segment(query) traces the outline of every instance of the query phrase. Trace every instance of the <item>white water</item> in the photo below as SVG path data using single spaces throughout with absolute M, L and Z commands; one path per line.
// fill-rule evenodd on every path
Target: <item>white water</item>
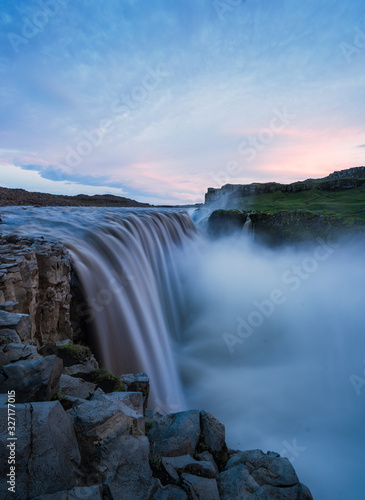
M 88 296 L 97 304 L 96 324 L 99 334 L 100 355 L 108 367 L 118 372 L 149 372 L 154 391 L 151 401 L 161 411 L 176 411 L 184 407 L 209 410 L 226 424 L 228 445 L 233 448 L 274 450 L 291 459 L 300 478 L 311 490 L 316 500 L 361 500 L 365 489 L 364 462 L 364 431 L 365 366 L 364 314 L 365 284 L 364 248 L 357 242 L 343 242 L 340 246 L 316 245 L 312 248 L 269 250 L 254 244 L 246 233 L 213 241 L 195 233 L 187 216 L 149 214 L 140 210 L 137 217 L 127 210 L 31 209 L 6 209 L 1 212 L 10 230 L 35 234 L 46 234 L 63 239 L 72 250 Z M 180 394 L 181 386 L 186 402 Z

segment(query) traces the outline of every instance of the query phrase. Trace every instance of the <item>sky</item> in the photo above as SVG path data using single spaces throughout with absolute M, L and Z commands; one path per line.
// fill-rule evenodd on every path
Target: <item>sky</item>
M 61 194 L 114 194 L 153 204 L 201 203 L 208 187 L 266 181 L 288 182 L 326 176 L 333 171 L 365 164 L 365 4 L 363 0 L 340 1 L 335 0 L 93 0 L 0 0 L 0 186 Z

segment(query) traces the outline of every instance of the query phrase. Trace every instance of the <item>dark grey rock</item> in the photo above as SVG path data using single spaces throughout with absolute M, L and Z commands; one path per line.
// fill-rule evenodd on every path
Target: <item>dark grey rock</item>
M 188 500 L 188 497 L 185 491 L 177 486 L 171 485 L 162 486 L 159 484 L 156 492 L 152 495 L 151 500 Z
M 183 474 L 182 476 L 184 483 L 188 489 L 190 494 L 194 500 L 220 500 L 220 498 L 216 479 L 209 479 L 189 474 Z
M 89 382 L 87 382 L 80 378 L 72 377 L 71 376 L 62 374 L 60 378 L 59 388 L 62 393 L 67 396 L 71 396 L 75 398 L 88 399 L 94 394 L 96 389 L 96 385 Z
M 75 375 L 82 376 L 83 374 L 87 374 L 95 370 L 99 369 L 99 365 L 94 356 L 92 356 L 84 363 L 82 363 L 74 365 L 68 367 L 64 367 L 63 373 L 67 375 Z
M 15 405 L 16 417 L 16 435 L 17 439 L 15 443 L 16 457 L 16 482 L 17 500 L 24 500 L 46 494 L 51 494 L 70 489 L 77 485 L 78 473 L 78 466 L 80 462 L 80 455 L 74 430 L 70 419 L 58 401 L 50 402 L 35 403 L 20 405 Z M 1 432 L 0 447 L 0 491 L 7 491 L 5 482 L 9 467 L 7 461 L 9 454 L 7 428 Z M 0 420 L 5 422 L 7 415 L 7 407 L 0 407 Z
M 224 425 L 217 420 L 212 414 L 205 411 L 201 411 L 200 414 L 201 423 L 201 427 L 202 433 L 204 437 L 204 442 L 209 446 L 212 451 L 217 453 L 226 451 L 227 447 L 225 441 L 225 429 Z
M 152 474 L 149 464 L 149 441 L 144 435 L 144 418 L 142 412 L 138 412 L 134 409 L 142 410 L 142 393 L 112 393 L 99 396 L 83 403 L 67 412 L 73 420 L 81 452 L 85 483 L 91 480 L 95 482 L 103 482 L 109 489 L 114 500 L 133 498 L 148 498 L 153 481 Z
M 260 450 L 250 450 L 248 451 L 240 452 L 232 456 L 226 466 L 226 470 L 241 463 L 246 466 L 252 476 L 259 485 L 267 484 L 278 487 L 285 487 L 292 486 L 299 483 L 299 480 L 291 463 L 287 458 L 274 456 L 270 453 L 269 455 L 264 453 Z
M 63 366 L 62 361 L 55 356 L 48 356 L 48 357 L 27 361 L 18 361 L 14 363 L 6 365 L 0 368 L 0 393 L 7 393 L 8 390 L 16 390 L 16 402 L 19 403 L 43 401 L 49 401 L 53 395 L 57 392 L 59 385 L 59 381 Z
M 147 374 L 143 372 L 135 374 L 124 374 L 120 376 L 120 378 L 124 385 L 126 391 L 131 392 L 141 392 L 144 397 L 144 408 L 146 408 L 147 404 L 150 387 L 149 378 Z
M 197 455 L 196 454 L 196 458 L 201 461 L 203 461 L 210 462 L 213 469 L 215 473 L 215 476 L 213 477 L 217 477 L 219 472 L 218 467 L 212 455 L 207 451 L 205 451 L 201 453 Z
M 12 330 L 23 340 L 30 337 L 30 335 L 32 324 L 32 317 L 26 314 L 21 314 L 11 313 L 6 311 L 0 310 L 0 331 L 6 329 Z
M 154 420 L 148 433 L 148 437 L 151 445 L 151 455 L 153 458 L 166 457 L 174 457 L 188 454 L 193 456 L 200 436 L 200 422 L 199 413 L 196 409 L 191 411 L 179 412 L 166 415 Z
M 64 491 L 55 493 L 42 495 L 32 500 L 103 500 L 103 485 L 93 485 L 95 486 L 76 487 L 68 491 Z
M 182 473 L 186 473 L 208 478 L 216 478 L 217 475 L 213 466 L 211 462 L 205 461 L 197 461 L 189 455 L 185 455 L 177 457 L 162 457 L 162 464 L 167 472 L 174 480 L 179 481 L 179 478 Z
M 242 464 L 238 464 L 235 466 L 231 467 L 227 470 L 221 473 L 218 478 L 218 487 L 221 500 L 232 500 L 236 499 L 255 500 L 269 500 L 263 488 L 259 485 L 256 482 L 250 474 L 249 469 Z M 273 497 L 273 500 L 277 497 Z
M 3 347 L 3 351 L 6 355 L 11 363 L 15 362 L 19 360 L 30 360 L 39 359 L 42 357 L 38 353 L 36 346 L 19 343 L 8 343 Z

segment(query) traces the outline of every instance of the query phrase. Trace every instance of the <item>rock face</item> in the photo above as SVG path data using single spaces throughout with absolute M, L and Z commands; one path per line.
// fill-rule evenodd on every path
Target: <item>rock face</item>
M 207 204 L 223 202 L 233 198 L 272 193 L 276 191 L 289 192 L 297 192 L 310 190 L 314 187 L 327 191 L 342 189 L 349 189 L 365 185 L 365 167 L 355 167 L 345 170 L 337 171 L 322 179 L 308 179 L 304 181 L 295 182 L 287 185 L 274 182 L 262 183 L 254 183 L 245 185 L 231 184 L 227 184 L 220 188 L 208 188 L 205 198 L 205 203 Z
M 326 239 L 335 239 L 344 234 L 348 235 L 365 234 L 365 223 L 361 221 L 356 222 L 342 218 L 329 215 L 316 215 L 309 212 L 288 212 L 284 211 L 276 213 L 258 212 L 250 212 L 242 210 L 223 210 L 219 209 L 212 212 L 209 218 L 208 225 L 208 231 L 212 237 L 230 234 L 235 231 L 243 231 L 244 226 L 249 216 L 252 232 L 256 240 L 272 246 L 294 243 L 303 243 L 313 241 L 319 238 Z
M 14 324 L 11 330 L 15 330 L 22 340 L 26 342 L 41 345 L 49 341 L 58 341 L 68 338 L 72 338 L 72 331 L 70 319 L 70 303 L 71 299 L 70 285 L 71 258 L 64 246 L 57 243 L 48 242 L 41 239 L 23 238 L 11 235 L 0 237 L 0 305 L 8 312 L 30 315 L 30 329 L 24 324 L 25 320 L 18 320 L 21 324 Z M 4 328 L 0 322 L 0 329 Z
M 71 420 L 66 414 L 59 402 L 41 402 L 14 406 L 17 418 L 15 447 L 16 457 L 16 498 L 20 500 L 32 499 L 44 493 L 51 494 L 77 486 L 78 476 L 78 466 L 80 462 L 80 456 L 77 441 Z M 6 476 L 9 472 L 8 458 L 9 454 L 7 435 L 3 426 L 0 443 L 0 487 L 2 492 L 8 491 L 8 484 L 6 484 Z M 8 407 L 0 407 L 0 418 L 2 422 L 6 422 Z M 11 498 L 11 492 L 7 498 Z

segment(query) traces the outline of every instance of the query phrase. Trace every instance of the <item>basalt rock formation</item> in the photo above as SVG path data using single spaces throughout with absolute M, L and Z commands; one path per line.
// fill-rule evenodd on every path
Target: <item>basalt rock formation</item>
M 10 313 L 29 315 L 30 328 L 20 328 L 14 325 L 14 319 L 9 315 L 3 315 L 0 325 L 0 335 L 2 330 L 16 330 L 22 341 L 40 346 L 49 341 L 60 341 L 72 337 L 72 330 L 70 318 L 70 311 L 71 295 L 70 291 L 71 273 L 71 258 L 65 247 L 58 243 L 52 242 L 39 238 L 25 238 L 12 235 L 0 237 L 0 310 Z

